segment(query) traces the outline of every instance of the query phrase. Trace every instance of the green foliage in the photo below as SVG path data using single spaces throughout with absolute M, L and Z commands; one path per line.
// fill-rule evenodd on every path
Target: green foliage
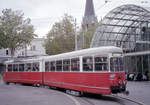
M 85 33 L 85 31 L 81 29 L 79 33 L 78 41 L 78 43 L 80 39 L 81 40 L 83 32 L 84 32 L 84 48 L 82 49 L 89 48 L 90 48 L 90 45 L 94 34 L 96 29 L 97 28 L 99 23 L 96 24 L 92 25 L 90 25 L 89 24 L 88 29 Z
M 46 41 L 45 45 L 46 51 L 47 54 L 52 55 L 66 52 L 73 51 L 74 49 L 74 20 L 72 16 L 68 16 L 66 13 L 63 18 L 63 19 L 58 22 L 55 23 L 50 31 L 48 32 Z
M 10 48 L 12 56 L 13 56 L 14 52 L 17 48 L 23 47 L 25 43 L 29 44 L 36 35 L 34 33 L 34 29 L 32 24 L 31 26 L 31 21 L 28 17 L 28 19 L 24 19 L 24 13 L 23 15 L 22 11 L 13 11 L 10 9 L 4 9 L 2 12 L 2 16 L 0 16 L 0 48 Z
M 98 26 L 98 24 L 93 25 L 89 26 L 88 30 L 89 31 L 85 32 L 85 47 L 83 48 L 90 48 L 90 45 L 94 34 L 96 29 Z

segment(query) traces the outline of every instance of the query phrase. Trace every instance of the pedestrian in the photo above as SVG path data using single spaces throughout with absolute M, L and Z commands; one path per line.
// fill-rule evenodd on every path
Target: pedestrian
M 145 74 L 142 74 L 142 80 L 145 81 L 147 80 L 147 78 Z
M 137 79 L 137 73 L 134 73 L 133 80 L 136 81 Z
M 146 70 L 145 75 L 147 79 L 146 79 L 148 82 L 149 78 L 149 72 L 150 71 Z

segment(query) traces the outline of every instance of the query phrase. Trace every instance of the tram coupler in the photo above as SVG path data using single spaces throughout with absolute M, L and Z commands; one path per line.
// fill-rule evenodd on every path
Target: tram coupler
M 124 91 L 123 94 L 128 96 L 130 92 L 127 90 L 128 91 Z

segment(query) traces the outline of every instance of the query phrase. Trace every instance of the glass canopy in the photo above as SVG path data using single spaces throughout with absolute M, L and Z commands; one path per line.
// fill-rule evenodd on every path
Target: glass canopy
M 144 43 L 148 43 L 150 46 L 150 11 L 142 7 L 135 5 L 123 5 L 114 9 L 107 14 L 103 19 L 96 30 L 96 31 L 93 38 L 91 43 L 91 47 L 106 46 L 114 46 L 121 47 L 125 50 L 134 50 L 137 46 L 138 44 L 143 45 Z

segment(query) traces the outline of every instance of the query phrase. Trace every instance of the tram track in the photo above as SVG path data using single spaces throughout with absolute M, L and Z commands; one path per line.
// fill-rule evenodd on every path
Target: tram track
M 135 100 L 123 97 L 116 95 L 110 95 L 119 99 L 125 100 L 136 104 L 139 105 L 147 105 L 141 102 L 139 102 Z M 122 105 L 126 105 L 127 104 L 121 103 Z
M 115 95 L 106 96 L 108 95 L 104 96 L 103 96 L 100 98 L 102 102 L 104 98 L 105 101 L 107 97 L 109 102 L 110 99 L 112 102 L 116 102 L 121 105 L 147 105 L 141 102 L 139 102 L 135 100 L 123 97 Z M 83 96 L 81 97 L 76 97 L 76 99 L 80 102 L 85 101 L 83 102 L 87 104 L 85 105 L 98 105 L 91 101 L 92 98 L 90 97 Z M 95 98 L 93 99 L 97 99 L 99 98 Z
M 99 95 L 98 94 L 94 94 L 86 93 L 87 94 L 80 97 L 74 97 L 82 104 L 80 105 L 120 105 L 120 102 L 119 104 L 115 104 L 115 103 L 119 103 L 115 100 L 117 99 L 112 97 Z M 111 100 L 113 103 L 111 104 Z

